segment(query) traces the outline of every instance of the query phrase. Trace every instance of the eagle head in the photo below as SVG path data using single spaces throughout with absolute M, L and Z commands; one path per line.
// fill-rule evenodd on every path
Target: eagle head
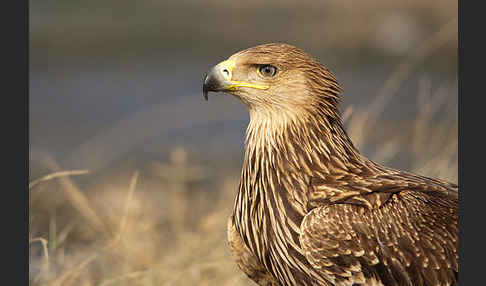
M 203 92 L 206 99 L 209 91 L 216 92 L 222 92 L 233 95 L 242 101 L 249 109 L 251 113 L 291 113 L 296 116 L 300 112 L 316 108 L 335 109 L 338 104 L 338 95 L 341 89 L 333 74 L 315 59 L 300 49 L 288 44 L 278 43 L 270 43 L 249 48 L 236 53 L 224 61 L 211 68 L 205 77 L 203 87 Z

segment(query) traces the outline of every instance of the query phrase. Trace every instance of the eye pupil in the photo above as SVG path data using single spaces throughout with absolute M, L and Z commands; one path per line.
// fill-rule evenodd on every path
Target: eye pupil
M 271 77 L 275 75 L 277 71 L 277 68 L 271 65 L 265 65 L 260 68 L 260 72 L 263 76 L 267 77 Z

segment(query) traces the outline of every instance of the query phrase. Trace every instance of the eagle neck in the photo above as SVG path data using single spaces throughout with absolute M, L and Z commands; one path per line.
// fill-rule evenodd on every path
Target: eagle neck
M 258 163 L 270 167 L 269 172 L 273 170 L 288 173 L 304 174 L 312 176 L 314 171 L 321 172 L 332 172 L 332 170 L 342 168 L 347 165 L 365 164 L 362 157 L 352 143 L 344 129 L 338 110 L 326 108 L 327 109 L 311 109 L 304 112 L 290 112 L 286 110 L 259 112 L 250 112 L 250 122 L 247 129 L 246 138 L 245 168 Z
M 279 259 L 283 254 L 298 270 L 300 263 L 307 263 L 300 250 L 299 231 L 301 221 L 308 212 L 308 190 L 311 178 L 320 172 L 320 177 L 330 174 L 336 169 L 350 162 L 357 162 L 360 156 L 349 140 L 340 123 L 339 118 L 317 113 L 306 116 L 298 116 L 282 111 L 263 114 L 250 112 L 250 121 L 247 131 L 245 155 L 238 194 L 236 198 L 234 212 L 235 226 L 249 248 L 257 255 L 264 264 L 270 263 L 265 259 Z

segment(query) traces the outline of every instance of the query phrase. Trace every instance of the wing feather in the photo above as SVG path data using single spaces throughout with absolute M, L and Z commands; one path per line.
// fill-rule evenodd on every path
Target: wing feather
M 389 199 L 378 208 L 370 208 L 365 205 L 349 204 L 350 203 L 330 204 L 315 208 L 306 215 L 301 223 L 300 242 L 306 258 L 313 267 L 332 274 L 336 285 L 366 285 L 379 282 L 385 285 L 457 285 L 457 240 L 458 236 L 457 221 L 457 203 L 447 197 L 433 196 L 429 193 L 404 190 L 398 193 L 391 193 Z

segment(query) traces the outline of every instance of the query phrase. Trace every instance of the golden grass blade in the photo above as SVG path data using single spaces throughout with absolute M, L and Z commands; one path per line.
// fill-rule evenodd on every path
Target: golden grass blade
M 57 240 L 58 247 L 60 247 L 66 240 L 68 236 L 77 224 L 77 222 L 70 222 L 60 231 L 58 235 Z
M 98 253 L 93 253 L 85 259 L 75 267 L 71 269 L 52 281 L 46 283 L 42 285 L 47 286 L 55 286 L 68 285 L 72 285 L 72 283 L 78 276 L 87 265 L 97 258 L 100 254 Z
M 37 185 L 42 182 L 50 180 L 57 178 L 66 176 L 81 175 L 89 173 L 89 170 L 66 170 L 68 171 L 63 171 L 55 172 L 34 180 L 29 183 L 29 190 L 31 190 Z
M 137 182 L 139 173 L 138 171 L 135 171 L 131 178 L 131 179 L 127 196 L 125 203 L 124 210 L 124 214 L 120 222 L 120 227 L 118 237 L 120 240 L 122 236 L 125 229 L 128 217 L 129 211 L 130 202 L 132 201 Z
M 46 239 L 39 237 L 28 240 L 30 245 L 31 243 L 36 242 L 40 242 L 42 246 L 44 255 L 44 264 L 45 270 L 48 270 L 49 268 L 49 254 L 47 245 L 48 243 Z
M 67 195 L 68 199 L 75 209 L 77 209 L 80 213 L 93 228 L 105 234 L 106 234 L 107 230 L 103 222 L 96 213 L 91 207 L 89 202 L 87 198 L 84 194 L 74 183 L 67 175 L 62 177 L 58 177 L 60 183 L 65 191 Z M 49 168 L 56 172 L 60 172 L 61 168 L 53 158 L 47 157 L 45 162 Z
M 124 274 L 114 278 L 108 279 L 104 281 L 100 284 L 100 286 L 115 285 L 117 285 L 124 280 L 133 279 L 141 279 L 139 278 L 145 275 L 150 271 L 148 270 L 143 270 L 141 271 L 137 271 Z

